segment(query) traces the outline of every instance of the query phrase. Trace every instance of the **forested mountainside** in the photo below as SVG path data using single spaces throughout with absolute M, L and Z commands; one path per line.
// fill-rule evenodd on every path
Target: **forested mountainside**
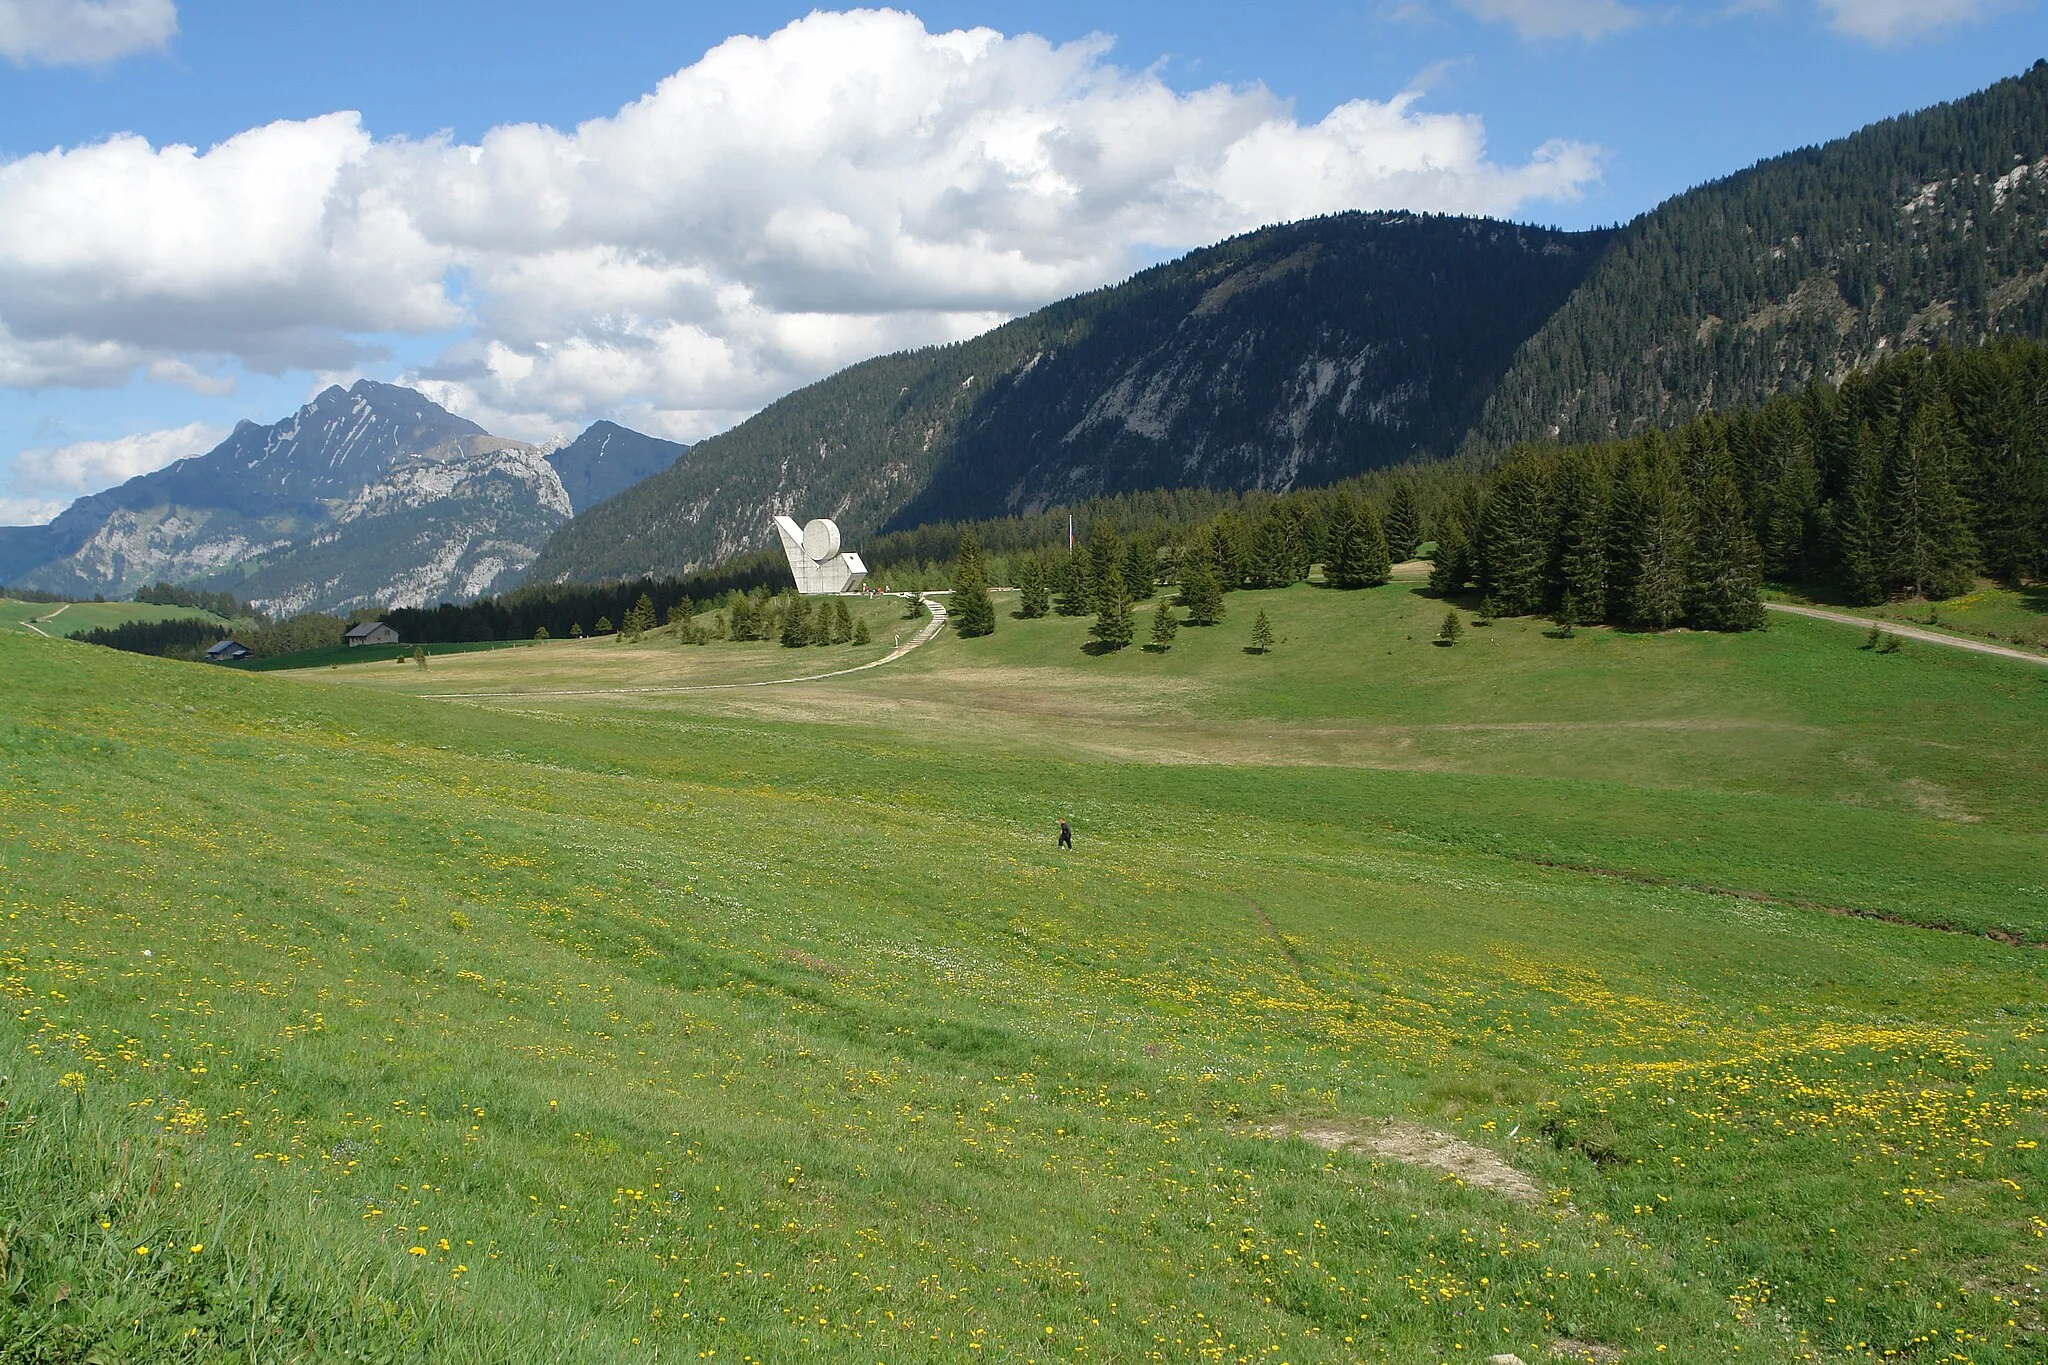
M 1840 140 L 1777 157 L 1736 175 L 1678 196 L 1629 225 L 1560 311 L 1523 348 L 1492 399 L 1472 446 L 1492 450 L 1525 439 L 1599 440 L 1766 398 L 1818 378 L 1837 379 L 1902 347 L 1928 343 L 1973 344 L 1998 335 L 2048 336 L 2048 62 L 1964 99 L 1882 122 Z
M 732 430 L 692 446 L 689 457 L 561 529 L 529 576 L 551 581 L 688 570 L 762 543 L 773 512 L 834 517 L 856 537 L 929 518 L 990 515 L 1157 485 L 1284 488 L 1323 482 L 1457 445 L 1520 344 L 1563 302 L 1604 246 L 1608 233 L 1564 233 L 1476 219 L 1354 213 L 1260 230 L 1141 273 L 1123 284 L 1061 302 L 964 343 L 872 359 L 786 397 Z
M 2048 578 L 2048 344 L 2009 339 L 1980 349 L 1911 350 L 1844 379 L 1661 430 L 1596 444 L 1519 446 L 1498 462 L 1453 458 L 1371 472 L 1328 487 L 1288 491 L 1142 490 L 1008 518 L 929 524 L 876 537 L 865 549 L 876 578 L 919 588 L 952 586 L 962 543 L 970 536 L 987 551 L 990 581 L 1022 586 L 1070 611 L 1094 612 L 1111 563 L 1134 598 L 1149 596 L 1153 575 L 1188 589 L 1191 569 L 1219 592 L 1299 582 L 1318 563 L 1333 586 L 1366 586 L 1422 545 L 1435 560 L 1430 582 L 1442 594 L 1495 614 L 1547 613 L 1577 623 L 1741 629 L 1760 624 L 1759 594 L 1766 579 L 1810 585 L 1861 603 L 1914 594 L 1940 599 L 1972 588 L 1980 572 L 2015 586 Z M 462 641 L 518 639 L 622 614 L 644 595 L 660 618 L 678 607 L 788 584 L 787 570 L 768 552 L 732 561 L 711 574 L 565 585 L 537 584 L 472 604 L 401 614 L 407 639 Z M 1066 539 L 1070 516 L 1084 543 L 1070 554 Z

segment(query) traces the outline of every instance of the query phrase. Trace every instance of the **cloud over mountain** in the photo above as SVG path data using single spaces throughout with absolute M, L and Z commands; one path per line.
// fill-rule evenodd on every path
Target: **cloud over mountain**
M 1158 255 L 1267 222 L 1359 206 L 1510 213 L 1535 200 L 1569 197 L 1599 173 L 1596 149 L 1555 141 L 1518 164 L 1491 160 L 1477 118 L 1423 110 L 1418 92 L 1347 103 L 1309 124 L 1261 86 L 1174 92 L 1155 75 L 1116 67 L 1102 38 L 1062 45 L 980 29 L 933 34 L 908 13 L 816 13 L 765 38 L 733 37 L 617 113 L 566 131 L 533 124 L 497 126 L 475 142 L 376 138 L 351 112 L 255 128 L 206 151 L 128 138 L 29 156 L 0 167 L 0 383 L 117 384 L 141 366 L 197 378 L 226 357 L 260 370 L 348 367 L 374 355 L 378 333 L 461 335 L 418 380 L 438 397 L 507 430 L 561 429 L 599 412 L 629 412 L 670 435 L 697 436 L 798 383 L 877 350 L 959 337 L 1059 296 L 1109 281 Z

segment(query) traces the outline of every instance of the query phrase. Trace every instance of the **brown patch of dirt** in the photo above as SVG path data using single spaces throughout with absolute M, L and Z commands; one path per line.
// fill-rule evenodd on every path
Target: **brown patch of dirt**
M 1295 1137 L 1329 1151 L 1356 1151 L 1374 1157 L 1443 1172 L 1473 1186 L 1525 1205 L 1541 1204 L 1544 1195 L 1536 1183 L 1493 1151 L 1426 1126 L 1402 1120 L 1372 1120 L 1321 1119 L 1271 1124 L 1257 1131 L 1275 1139 Z

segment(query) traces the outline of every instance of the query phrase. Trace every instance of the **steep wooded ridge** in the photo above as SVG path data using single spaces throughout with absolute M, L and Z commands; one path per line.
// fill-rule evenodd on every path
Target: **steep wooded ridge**
M 1491 401 L 1471 448 L 1494 449 L 1527 439 L 1598 440 L 1754 402 L 1818 379 L 1835 381 L 1907 346 L 1978 343 L 2000 335 L 2048 336 L 2048 62 L 1966 98 L 1870 126 L 1846 138 L 1776 157 L 1736 175 L 1677 196 L 1629 225 L 1565 306 L 1525 345 Z
M 685 448 L 602 422 L 551 454 L 489 433 L 407 388 L 363 380 L 346 391 L 333 385 L 292 416 L 266 427 L 245 421 L 218 447 L 76 502 L 47 527 L 12 528 L 0 545 L 7 577 L 51 592 L 127 594 L 148 583 L 167 579 L 225 591 L 277 613 L 464 599 L 512 584 L 576 507 L 598 502 L 678 458 Z
M 1354 213 L 1259 230 L 1141 273 L 1123 284 L 1060 302 L 967 342 L 868 360 L 786 397 L 732 430 L 693 446 L 690 458 L 575 520 L 556 534 L 529 577 L 551 582 L 689 570 L 760 544 L 773 512 L 833 516 L 857 536 L 925 520 L 1005 514 L 1145 487 L 1285 488 L 1324 482 L 1458 445 L 1521 343 L 1563 302 L 1608 241 L 1607 232 L 1566 233 L 1477 219 Z

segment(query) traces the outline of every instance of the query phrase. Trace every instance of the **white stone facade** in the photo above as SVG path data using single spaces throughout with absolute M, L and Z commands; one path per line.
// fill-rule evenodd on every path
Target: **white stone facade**
M 857 591 L 865 585 L 866 566 L 857 554 L 842 551 L 840 531 L 830 519 L 815 519 L 801 527 L 789 516 L 777 515 L 773 519 L 791 568 L 797 590 L 801 595 L 835 595 Z

